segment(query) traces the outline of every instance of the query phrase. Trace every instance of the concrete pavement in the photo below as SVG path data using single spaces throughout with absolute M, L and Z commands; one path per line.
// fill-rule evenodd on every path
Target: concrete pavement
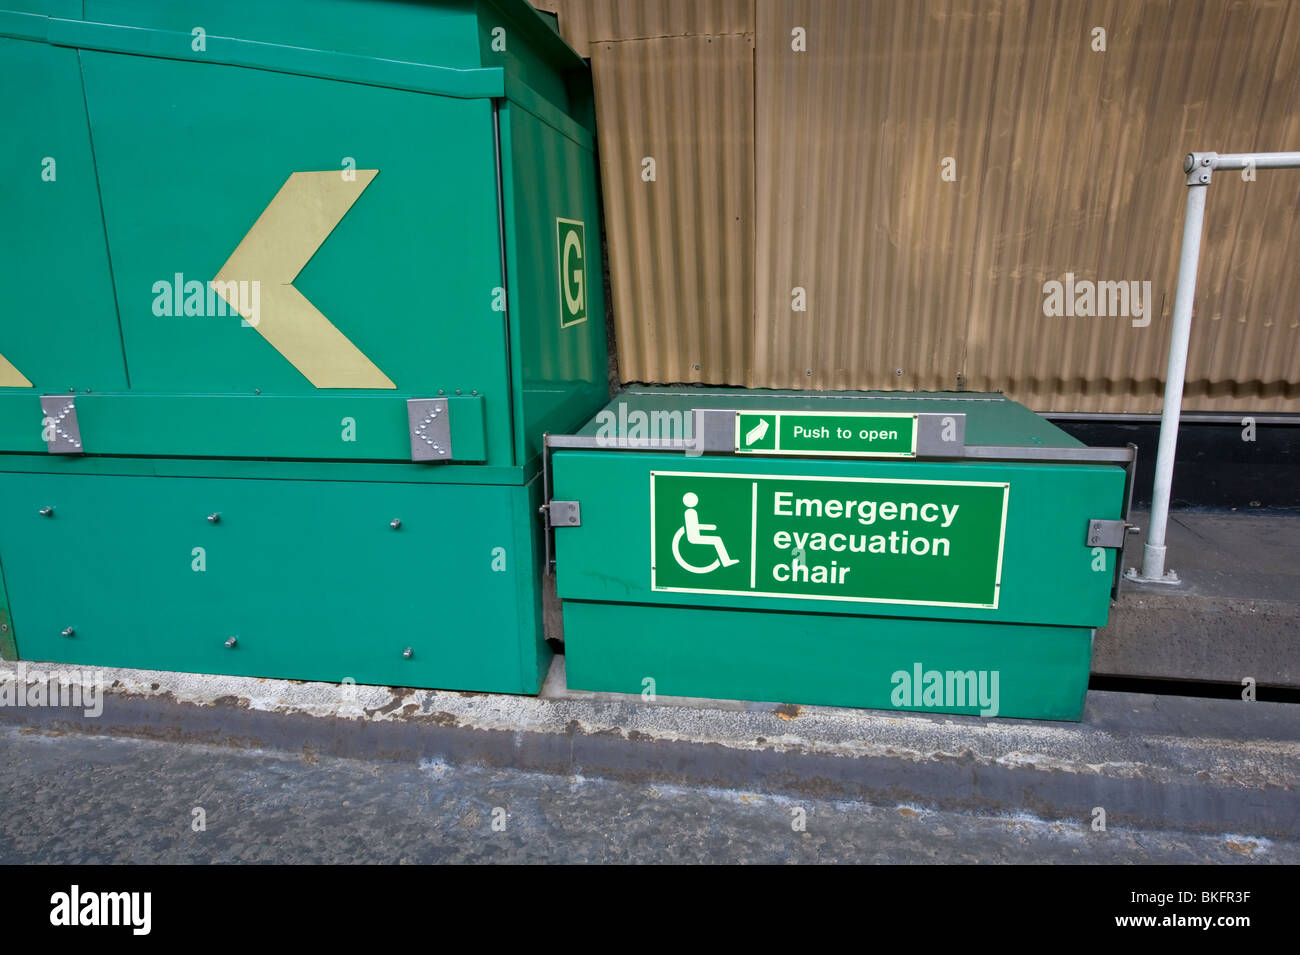
M 760 703 L 726 703 L 577 693 L 565 690 L 561 657 L 540 698 L 119 670 L 102 672 L 109 689 L 98 717 L 67 707 L 0 707 L 0 749 L 5 765 L 0 861 L 481 861 L 979 861 L 1300 862 L 1300 706 L 1092 692 L 1081 724 L 1053 723 Z M 191 831 L 196 807 L 205 810 L 206 833 Z M 4 663 L 0 679 L 14 679 L 20 664 Z

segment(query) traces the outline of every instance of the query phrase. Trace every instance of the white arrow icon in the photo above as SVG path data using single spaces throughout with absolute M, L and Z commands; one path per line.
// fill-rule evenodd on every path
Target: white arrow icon
M 747 446 L 752 445 L 763 438 L 769 429 L 769 422 L 766 418 L 760 419 L 759 424 L 752 428 L 746 433 L 745 442 Z

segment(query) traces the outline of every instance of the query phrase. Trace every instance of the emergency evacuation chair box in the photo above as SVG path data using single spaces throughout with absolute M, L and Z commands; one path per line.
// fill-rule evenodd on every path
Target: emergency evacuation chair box
M 1080 718 L 1088 683 L 1093 629 L 1105 625 L 1122 547 L 1132 449 L 1088 449 L 1028 409 L 999 395 L 807 393 L 651 388 L 624 392 L 573 436 L 552 436 L 550 512 L 563 613 L 568 684 L 574 689 L 1071 720 Z

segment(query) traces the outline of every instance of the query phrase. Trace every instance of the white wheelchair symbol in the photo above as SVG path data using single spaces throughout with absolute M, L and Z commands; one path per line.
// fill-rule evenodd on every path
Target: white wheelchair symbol
M 672 543 L 673 555 L 680 567 L 694 574 L 707 574 L 721 567 L 728 567 L 740 562 L 736 559 L 730 558 L 721 537 L 702 533 L 706 531 L 717 531 L 717 525 L 701 524 L 696 507 L 698 503 L 698 496 L 692 492 L 687 492 L 682 499 L 686 509 L 684 513 L 684 523 L 675 533 Z M 691 564 L 681 556 L 680 545 L 684 536 L 690 544 L 714 547 L 716 556 L 712 562 L 703 567 Z

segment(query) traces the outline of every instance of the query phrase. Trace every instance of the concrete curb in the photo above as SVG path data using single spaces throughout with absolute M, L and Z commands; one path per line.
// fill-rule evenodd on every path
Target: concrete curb
M 1300 628 L 1300 603 L 1295 602 L 1179 593 L 1169 595 L 1146 591 L 1124 592 L 1111 611 L 1110 623 L 1096 632 L 1092 665 L 1093 674 L 1206 681 L 1238 684 L 1245 677 L 1253 677 L 1258 685 L 1300 688 L 1300 652 L 1294 652 Z
M 297 752 L 369 760 L 430 760 L 509 767 L 558 775 L 598 776 L 916 805 L 942 810 L 1091 821 L 1094 807 L 1105 808 L 1108 828 L 1131 826 L 1294 840 L 1300 824 L 1300 706 L 1091 692 L 1083 723 L 1054 723 L 788 705 L 671 700 L 570 692 L 563 688 L 563 658 L 559 658 L 539 698 L 113 669 L 72 674 L 71 685 L 87 686 L 99 672 L 107 687 L 100 716 L 88 716 L 76 707 L 0 706 L 0 721 L 50 733 L 102 734 Z M 65 665 L 0 663 L 0 682 L 38 681 Z

